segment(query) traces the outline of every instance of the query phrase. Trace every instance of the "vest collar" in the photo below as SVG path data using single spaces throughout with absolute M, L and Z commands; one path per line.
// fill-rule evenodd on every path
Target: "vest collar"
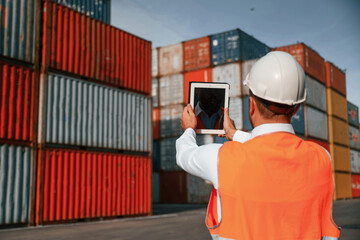
M 291 124 L 281 123 L 271 123 L 269 124 L 263 124 L 258 126 L 252 130 L 250 138 L 251 139 L 261 135 L 268 134 L 276 132 L 287 132 L 293 134 L 295 134 L 294 130 Z

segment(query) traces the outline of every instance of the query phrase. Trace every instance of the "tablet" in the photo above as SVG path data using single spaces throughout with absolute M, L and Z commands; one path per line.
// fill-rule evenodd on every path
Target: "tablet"
M 227 83 L 219 83 L 197 82 L 190 82 L 189 91 L 189 102 L 194 109 L 197 120 L 197 126 L 196 133 L 205 134 L 225 134 L 223 127 L 224 109 L 228 107 L 229 103 L 229 93 L 230 85 Z

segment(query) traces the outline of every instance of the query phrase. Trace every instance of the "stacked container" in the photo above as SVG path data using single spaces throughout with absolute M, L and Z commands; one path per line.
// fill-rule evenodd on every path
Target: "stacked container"
M 350 156 L 351 163 L 352 193 L 352 198 L 356 198 L 360 197 L 360 142 L 359 119 L 359 108 L 355 105 L 350 102 L 347 102 L 348 122 L 349 134 Z

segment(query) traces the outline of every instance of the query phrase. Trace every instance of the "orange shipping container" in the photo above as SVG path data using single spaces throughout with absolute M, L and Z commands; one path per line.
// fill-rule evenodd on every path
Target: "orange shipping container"
M 159 139 L 160 137 L 160 112 L 159 108 L 153 108 L 152 112 L 152 116 L 153 132 L 153 139 Z
M 212 78 L 212 72 L 211 68 L 207 68 L 207 69 L 200 70 L 188 72 L 184 73 L 184 102 L 186 103 L 188 102 L 189 88 L 189 82 L 193 81 L 202 82 L 211 82 Z
M 350 172 L 351 168 L 350 159 L 350 151 L 349 147 L 346 147 L 335 144 L 330 144 L 330 152 L 332 159 L 333 170 L 340 171 Z
M 346 122 L 335 117 L 329 115 L 328 118 L 328 124 L 329 144 L 334 143 L 339 144 L 345 146 L 349 146 L 349 135 L 348 126 L 347 122 Z
M 307 46 L 303 43 L 299 43 L 291 45 L 279 47 L 278 46 L 275 50 L 288 52 L 289 53 L 297 60 L 302 67 L 306 73 L 310 75 L 319 81 L 325 84 L 326 83 L 325 78 L 325 72 L 324 59 L 317 53 L 309 47 Z
M 327 104 L 328 114 L 336 116 L 346 121 L 348 121 L 347 106 L 347 102 L 346 98 L 330 88 L 328 88 L 327 91 Z
M 158 59 L 159 74 L 160 76 L 164 76 L 183 72 L 183 48 L 181 43 L 173 45 L 159 48 L 158 53 L 159 54 Z
M 326 74 L 326 87 L 334 89 L 343 95 L 346 96 L 346 77 L 345 73 L 330 62 L 326 62 L 325 64 Z
M 343 173 L 335 173 L 335 191 L 334 198 L 337 199 L 347 199 L 352 198 L 352 185 L 351 174 Z
M 210 38 L 208 37 L 202 37 L 204 38 L 200 38 L 192 40 L 187 41 L 183 43 L 184 69 L 185 71 L 189 71 L 209 67 L 211 63 L 210 54 Z

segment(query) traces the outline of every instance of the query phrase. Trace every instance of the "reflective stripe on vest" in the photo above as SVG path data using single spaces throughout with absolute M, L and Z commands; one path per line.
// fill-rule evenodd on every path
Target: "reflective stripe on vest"
M 212 239 L 215 240 L 234 240 L 232 239 L 219 237 L 219 235 L 211 235 Z M 339 238 L 329 237 L 324 237 L 321 239 L 318 240 L 339 240 Z
M 275 133 L 257 137 L 248 141 L 243 144 L 238 142 L 226 142 L 219 152 L 219 185 L 218 189 L 221 200 L 222 220 L 218 223 L 216 205 L 217 199 L 216 190 L 212 193 L 208 208 L 206 223 L 213 238 L 218 239 L 240 239 L 244 240 L 257 239 L 312 239 L 333 240 L 338 238 L 340 234 L 338 227 L 333 223 L 332 214 L 333 180 L 331 162 L 327 153 L 317 144 L 305 141 L 289 133 Z

